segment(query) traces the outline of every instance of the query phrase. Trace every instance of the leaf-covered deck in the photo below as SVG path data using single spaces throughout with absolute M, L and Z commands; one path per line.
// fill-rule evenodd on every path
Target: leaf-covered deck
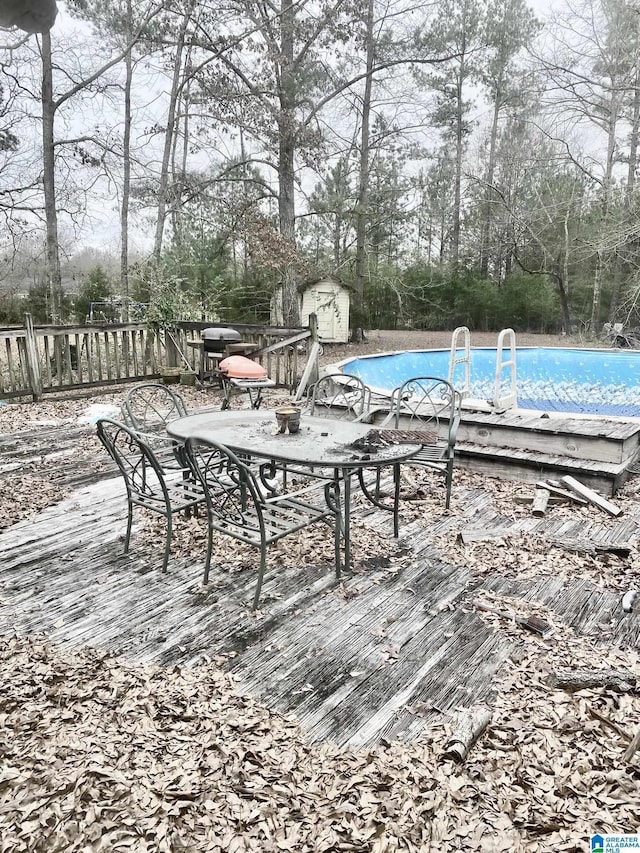
M 640 511 L 634 498 L 624 500 L 625 514 L 612 520 L 593 507 L 554 511 L 535 519 L 512 501 L 516 486 L 456 473 L 451 514 L 443 511 L 443 482 L 435 477 L 403 503 L 400 544 L 386 556 L 368 556 L 367 537 L 391 536 L 391 516 L 362 504 L 357 511 L 356 572 L 339 585 L 331 574 L 331 538 L 321 533 L 301 555 L 300 564 L 279 569 L 277 553 L 269 558 L 260 614 L 248 610 L 255 581 L 254 571 L 219 558 L 220 567 L 206 590 L 200 585 L 204 545 L 196 536 L 190 548 L 188 526 L 166 574 L 160 574 L 161 539 L 156 548 L 143 532 L 134 535 L 130 555 L 122 554 L 126 504 L 121 478 L 111 476 L 100 449 L 95 449 L 93 478 L 74 462 L 73 444 L 62 442 L 56 457 L 55 431 L 48 431 L 48 472 L 73 490 L 65 499 L 32 519 L 8 527 L 0 537 L 0 632 L 45 633 L 53 643 L 71 647 L 87 645 L 109 650 L 136 661 L 188 667 L 213 658 L 236 674 L 240 685 L 270 708 L 296 714 L 312 742 L 332 741 L 357 747 L 392 739 L 413 740 L 435 716 L 491 699 L 493 673 L 514 653 L 520 639 L 519 631 L 505 630 L 504 621 L 475 609 L 474 598 L 497 602 L 501 609 L 531 608 L 554 624 L 557 632 L 574 631 L 594 638 L 594 667 L 598 669 L 598 641 L 637 647 L 640 631 L 638 612 L 626 613 L 620 607 L 623 591 L 638 582 L 636 544 Z M 561 543 L 629 544 L 631 556 L 585 556 L 574 548 L 564 552 Z M 25 453 L 30 441 L 4 436 L 1 464 L 8 471 L 11 454 Z M 464 546 L 460 531 L 471 528 L 498 536 Z M 224 540 L 231 556 L 236 543 Z M 87 429 L 78 432 L 90 444 Z

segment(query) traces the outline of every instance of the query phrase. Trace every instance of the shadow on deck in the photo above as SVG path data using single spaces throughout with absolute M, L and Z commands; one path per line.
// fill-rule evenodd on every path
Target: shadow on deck
M 619 592 L 595 585 L 588 577 L 542 574 L 534 578 L 503 577 L 497 564 L 489 572 L 447 564 L 435 542 L 444 537 L 453 544 L 469 516 L 478 528 L 574 536 L 581 531 L 544 518 L 515 521 L 496 514 L 489 492 L 455 483 L 456 512 L 433 519 L 422 517 L 401 524 L 401 545 L 386 566 L 365 559 L 357 573 L 338 585 L 328 561 L 298 569 L 278 569 L 272 559 L 263 590 L 261 613 L 253 614 L 248 608 L 255 582 L 254 570 L 231 571 L 220 567 L 205 590 L 200 582 L 204 554 L 195 545 L 193 558 L 172 557 L 167 575 L 160 572 L 162 545 L 153 553 L 134 535 L 130 555 L 122 554 L 126 504 L 121 478 L 110 476 L 112 469 L 102 468 L 98 482 L 79 470 L 73 478 L 61 470 L 73 470 L 73 453 L 60 453 L 61 477 L 73 490 L 68 498 L 30 520 L 11 526 L 0 535 L 0 632 L 44 633 L 53 643 L 70 646 L 91 645 L 142 662 L 168 666 L 190 666 L 214 658 L 237 675 L 239 688 L 255 695 L 270 708 L 296 714 L 312 743 L 327 741 L 363 747 L 387 739 L 413 740 L 436 715 L 491 699 L 492 675 L 513 652 L 518 635 L 497 629 L 471 606 L 471 599 L 483 591 L 543 605 L 557 624 L 619 644 L 637 645 L 640 632 L 639 616 L 622 612 Z M 357 511 L 365 526 L 391 533 L 390 515 L 362 506 Z M 628 517 L 612 531 L 600 530 L 599 539 L 627 540 L 636 536 L 638 517 Z M 5 462 L 17 448 L 4 436 Z M 97 448 L 94 463 L 104 461 Z

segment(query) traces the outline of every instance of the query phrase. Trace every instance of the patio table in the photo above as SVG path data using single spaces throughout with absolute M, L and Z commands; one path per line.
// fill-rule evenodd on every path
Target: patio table
M 350 525 L 351 475 L 368 469 L 394 468 L 394 536 L 398 536 L 398 506 L 400 482 L 399 471 L 401 463 L 419 452 L 422 445 L 409 443 L 385 444 L 376 448 L 359 449 L 354 443 L 364 439 L 373 431 L 371 425 L 302 414 L 298 433 L 279 433 L 274 410 L 228 410 L 191 415 L 171 421 L 167 426 L 167 431 L 172 437 L 185 441 L 189 438 L 215 441 L 240 454 L 260 458 L 309 471 L 310 476 L 318 476 L 318 470 L 328 470 L 332 479 L 338 513 L 342 520 L 345 567 L 350 568 Z M 363 487 L 364 494 L 373 503 L 385 509 L 390 509 L 378 501 L 376 496 Z

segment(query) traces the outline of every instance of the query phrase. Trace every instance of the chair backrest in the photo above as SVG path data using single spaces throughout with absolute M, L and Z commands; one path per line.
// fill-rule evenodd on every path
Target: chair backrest
M 240 529 L 249 535 L 260 531 L 262 527 L 261 505 L 262 501 L 259 485 L 252 471 L 230 450 L 224 446 L 214 442 L 189 438 L 185 445 L 186 458 L 190 467 L 203 486 L 207 504 L 212 519 L 224 527 L 230 526 Z
M 440 423 L 447 423 L 447 433 L 455 435 L 460 417 L 462 397 L 447 380 L 437 377 L 411 377 L 393 391 L 391 405 L 396 428 L 419 429 L 427 428 L 439 432 Z
M 360 418 L 368 412 L 370 407 L 370 390 L 358 376 L 340 373 L 326 375 L 319 379 L 312 388 L 311 409 L 311 415 L 318 414 L 329 409 L 333 418 L 343 420 L 355 420 Z
M 111 419 L 103 418 L 97 421 L 98 438 L 116 463 L 124 478 L 128 491 L 135 495 L 148 497 L 166 492 L 163 470 L 152 449 L 132 428 Z
M 144 432 L 164 431 L 168 422 L 187 415 L 188 411 L 182 397 L 165 385 L 158 383 L 144 383 L 135 386 L 127 392 L 122 404 L 122 411 L 125 422 L 136 430 Z

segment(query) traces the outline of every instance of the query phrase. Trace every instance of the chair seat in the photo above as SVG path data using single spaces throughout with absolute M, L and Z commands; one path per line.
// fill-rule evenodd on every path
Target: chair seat
M 444 507 L 449 508 L 450 502 L 456 437 L 461 414 L 462 395 L 447 380 L 437 377 L 421 376 L 409 379 L 393 391 L 389 415 L 381 424 L 381 434 L 386 435 L 385 428 L 393 424 L 396 434 L 420 436 L 421 450 L 404 464 L 411 466 L 426 467 L 439 471 L 445 475 L 446 498 Z
M 184 471 L 186 475 L 191 476 L 191 472 L 184 456 L 184 444 L 168 436 L 166 433 L 164 425 L 159 425 L 157 429 L 152 429 L 145 432 L 136 431 L 138 436 L 153 450 L 155 456 L 165 471 Z
M 333 514 L 327 506 L 316 506 L 291 498 L 279 496 L 276 503 L 270 505 L 268 501 L 263 504 L 260 513 L 263 521 L 265 534 L 265 543 L 271 543 L 281 538 Z M 215 530 L 252 545 L 260 546 L 261 542 L 260 524 L 257 512 L 247 507 L 244 511 L 242 524 L 235 524 L 229 520 L 223 521 L 218 518 L 213 519 L 212 526 Z
M 447 442 L 442 442 L 435 445 L 423 445 L 422 449 L 417 454 L 413 456 L 403 464 L 414 465 L 424 463 L 446 463 L 449 455 L 449 446 Z
M 165 483 L 169 500 L 173 511 L 181 511 L 205 502 L 204 492 L 200 484 L 188 479 L 184 479 L 173 484 Z M 166 515 L 166 500 L 162 492 L 147 494 L 137 494 L 132 496 L 133 503 L 144 508 Z

